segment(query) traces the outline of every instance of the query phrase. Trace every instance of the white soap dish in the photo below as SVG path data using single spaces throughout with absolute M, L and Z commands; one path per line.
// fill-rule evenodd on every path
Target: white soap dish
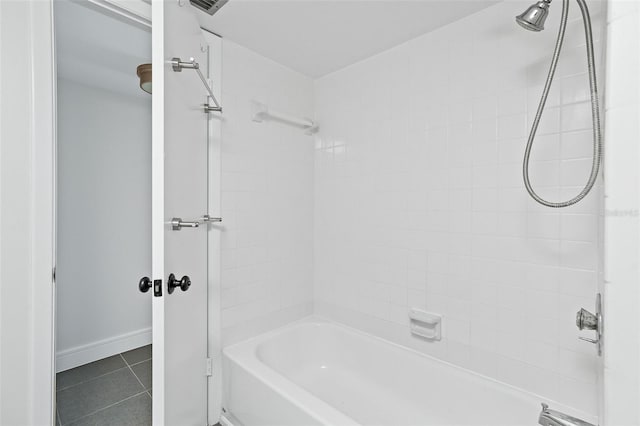
M 442 315 L 428 312 L 420 309 L 413 308 L 409 310 L 410 325 L 411 333 L 413 334 L 429 340 L 436 341 L 441 340 L 441 333 Z

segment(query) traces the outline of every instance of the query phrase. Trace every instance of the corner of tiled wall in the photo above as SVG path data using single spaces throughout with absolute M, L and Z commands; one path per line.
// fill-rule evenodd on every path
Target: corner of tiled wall
M 640 355 L 640 332 L 638 311 L 640 272 L 638 268 L 640 249 L 638 243 L 640 206 L 639 199 L 640 185 L 638 172 L 640 131 L 640 7 L 636 1 L 610 0 L 607 18 L 607 60 L 605 162 L 605 248 L 604 253 L 605 275 L 604 309 L 605 323 L 604 368 L 604 425 L 628 425 L 640 423 L 640 414 L 638 403 L 640 399 L 640 371 L 637 366 Z
M 257 123 L 251 120 L 251 101 L 256 100 L 269 104 L 272 108 L 303 116 L 313 116 L 313 91 L 312 80 L 230 41 L 223 40 L 223 93 L 225 101 L 225 117 L 222 130 L 222 150 L 221 201 L 222 215 L 225 219 L 221 240 L 222 260 L 221 280 L 222 284 L 221 304 L 222 310 L 223 344 L 229 344 L 311 314 L 312 308 L 313 161 L 313 139 L 298 128 L 268 121 Z

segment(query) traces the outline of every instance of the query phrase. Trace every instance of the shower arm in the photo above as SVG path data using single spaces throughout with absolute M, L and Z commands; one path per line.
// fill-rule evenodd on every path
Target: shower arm
M 190 61 L 181 61 L 181 59 L 177 57 L 173 57 L 171 61 L 172 68 L 174 72 L 180 72 L 184 69 L 194 69 L 201 80 L 213 102 L 215 106 L 212 106 L 208 104 L 204 105 L 204 112 L 222 112 L 222 108 L 209 85 L 204 76 L 200 70 L 199 64 L 194 58 L 190 58 Z

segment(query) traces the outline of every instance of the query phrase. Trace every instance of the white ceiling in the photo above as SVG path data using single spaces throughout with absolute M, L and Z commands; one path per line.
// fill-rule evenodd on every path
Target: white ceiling
M 139 89 L 139 80 L 136 74 L 137 65 L 151 61 L 151 35 L 150 31 L 126 23 L 91 8 L 88 2 L 81 4 L 66 0 L 55 0 L 54 7 L 57 70 L 59 77 L 86 85 L 142 98 L 150 99 L 148 94 Z
M 214 17 L 198 11 L 197 15 L 203 27 L 306 75 L 316 78 L 337 70 L 497 3 L 500 0 L 230 0 Z M 58 0 L 54 3 L 58 72 L 60 77 L 93 86 L 141 97 L 149 96 L 139 89 L 135 68 L 139 64 L 151 61 L 151 32 L 87 7 L 92 3 Z
M 203 27 L 291 68 L 314 78 L 327 74 L 481 10 L 499 2 L 495 0 L 292 0 L 231 0 L 214 15 L 210 16 L 203 13 L 197 13 Z

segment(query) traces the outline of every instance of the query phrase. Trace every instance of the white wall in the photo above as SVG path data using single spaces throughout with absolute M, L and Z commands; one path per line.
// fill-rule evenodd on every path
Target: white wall
M 608 14 L 606 117 L 605 160 L 605 295 L 605 318 L 604 425 L 635 425 L 640 423 L 640 414 L 638 402 L 640 398 L 640 328 L 638 310 L 640 273 L 638 269 L 639 249 L 639 192 L 640 186 L 638 170 L 640 131 L 640 42 L 640 7 L 637 1 L 614 0 L 610 2 Z
M 251 121 L 250 102 L 254 99 L 267 103 L 271 108 L 301 117 L 313 117 L 313 85 L 311 79 L 278 64 L 230 41 L 223 39 L 223 81 L 222 85 L 224 104 L 221 157 L 222 169 L 222 216 L 224 220 L 221 245 L 222 253 L 222 337 L 226 344 L 312 313 L 313 163 L 313 138 L 304 134 L 301 129 L 277 122 L 256 123 Z
M 316 118 L 321 125 L 315 155 L 315 211 L 314 255 L 316 312 L 583 411 L 586 418 L 597 413 L 597 357 L 593 345 L 579 341 L 574 316 L 581 306 L 592 310 L 598 285 L 599 209 L 603 201 L 599 187 L 577 206 L 557 211 L 535 205 L 522 186 L 521 163 L 528 131 L 545 79 L 559 23 L 560 4 L 553 4 L 545 33 L 524 32 L 513 19 L 531 3 L 510 0 L 315 81 Z M 532 155 L 532 182 L 542 195 L 556 201 L 574 196 L 587 180 L 591 163 L 591 123 L 583 29 L 578 7 L 572 7 L 564 52 Z M 409 336 L 407 310 L 413 306 L 444 314 L 444 339 L 433 344 Z M 596 40 L 600 39 L 602 16 L 599 2 L 590 1 Z M 601 62 L 601 45 L 596 43 L 597 61 Z
M 141 98 L 134 93 L 129 96 L 60 79 L 58 83 L 58 113 L 57 288 L 57 367 L 59 371 L 146 344 L 151 342 L 151 294 L 138 291 L 138 279 L 151 273 L 151 235 L 150 231 L 151 193 L 151 97 Z

